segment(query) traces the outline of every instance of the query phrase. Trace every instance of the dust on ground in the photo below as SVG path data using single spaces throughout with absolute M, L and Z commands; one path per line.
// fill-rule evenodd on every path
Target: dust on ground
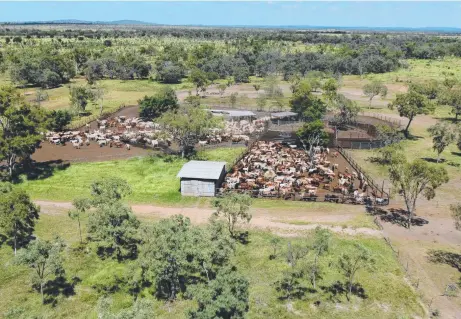
M 256 208 L 252 208 L 251 212 L 253 216 L 250 223 L 247 227 L 251 229 L 261 229 L 276 232 L 280 234 L 295 235 L 302 235 L 307 231 L 312 230 L 319 226 L 327 228 L 336 233 L 351 235 L 365 235 L 377 237 L 382 237 L 381 231 L 365 227 L 353 228 L 334 225 L 337 224 L 344 224 L 356 217 L 364 212 L 363 206 L 351 206 L 337 204 L 339 206 L 352 208 L 348 212 L 326 213 L 304 209 L 298 209 L 295 211 L 288 210 L 286 213 L 279 210 Z M 141 219 L 154 220 L 165 218 L 180 214 L 189 218 L 193 224 L 205 224 L 212 215 L 214 210 L 210 208 L 194 207 L 170 207 L 162 206 L 133 204 L 131 207 L 135 215 Z M 58 214 L 66 211 L 72 208 L 72 204 L 68 202 L 35 201 L 41 208 L 41 212 L 45 214 Z

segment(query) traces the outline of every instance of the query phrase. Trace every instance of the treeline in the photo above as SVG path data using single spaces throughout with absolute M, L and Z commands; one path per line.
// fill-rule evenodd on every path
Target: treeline
M 76 38 L 98 39 L 117 38 L 162 37 L 184 38 L 198 40 L 223 40 L 237 46 L 239 42 L 266 43 L 272 41 L 300 42 L 304 44 L 326 44 L 338 46 L 345 46 L 355 49 L 378 44 L 380 47 L 403 52 L 406 58 L 431 58 L 454 54 L 461 57 L 461 42 L 458 37 L 452 36 L 441 37 L 437 35 L 429 35 L 409 33 L 400 34 L 392 33 L 388 34 L 380 33 L 373 33 L 333 32 L 298 30 L 266 29 L 232 28 L 200 28 L 131 26 L 127 28 L 122 27 L 111 29 L 101 28 L 97 30 L 89 28 L 78 28 L 62 30 L 56 29 L 45 30 L 30 28 L 7 28 L 0 29 L 0 36 L 10 37 L 43 38 L 52 38 L 56 37 L 69 39 Z
M 12 81 L 18 84 L 39 86 L 50 88 L 65 83 L 78 74 L 86 77 L 90 83 L 104 78 L 125 80 L 149 78 L 166 83 L 177 83 L 197 69 L 207 74 L 210 81 L 232 77 L 235 82 L 249 82 L 249 76 L 281 75 L 286 79 L 294 75 L 304 76 L 310 71 L 319 71 L 332 74 L 361 74 L 389 72 L 405 65 L 404 58 L 434 59 L 446 56 L 461 56 L 461 41 L 454 37 L 441 37 L 420 35 L 352 34 L 329 34 L 283 30 L 221 29 L 153 28 L 133 30 L 57 30 L 3 29 L 0 33 L 5 35 L 3 47 L 0 51 L 0 70 L 9 70 Z M 54 38 L 49 40 L 36 39 L 45 36 Z

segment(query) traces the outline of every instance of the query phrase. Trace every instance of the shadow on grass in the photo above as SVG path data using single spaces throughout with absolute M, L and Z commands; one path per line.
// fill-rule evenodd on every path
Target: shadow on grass
M 330 301 L 335 302 L 341 302 L 340 298 L 341 296 L 345 296 L 348 288 L 347 284 L 343 283 L 339 281 L 335 281 L 332 285 L 328 286 L 322 286 L 320 287 L 323 291 L 329 295 L 329 297 Z M 354 283 L 352 286 L 352 295 L 356 295 L 362 299 L 367 299 L 368 297 L 362 285 L 358 283 Z
M 411 135 L 411 134 L 407 136 L 406 139 L 412 141 L 416 141 L 422 139 L 423 139 L 425 138 L 421 136 Z
M 444 163 L 446 160 L 442 158 L 438 160 L 440 161 L 438 163 L 436 158 L 432 158 L 424 157 L 425 158 L 420 158 L 423 160 L 427 162 L 433 163 L 440 164 Z
M 46 304 L 50 304 L 54 306 L 57 304 L 57 298 L 61 295 L 65 297 L 69 297 L 75 295 L 75 286 L 82 280 L 78 277 L 73 277 L 70 282 L 63 276 L 59 276 L 54 279 L 49 281 L 45 284 L 44 291 L 44 295 L 46 296 L 45 301 Z
M 399 209 L 391 208 L 387 210 L 382 208 L 377 207 L 367 210 L 371 215 L 375 216 L 379 216 L 381 221 L 389 223 L 398 225 L 404 227 L 408 227 L 408 212 L 403 209 Z M 430 223 L 425 219 L 418 217 L 413 217 L 411 220 L 411 226 L 422 226 Z
M 454 124 L 458 123 L 461 120 L 456 120 L 456 118 L 452 117 L 434 117 L 434 119 L 441 121 L 448 122 Z
M 133 245 L 124 247 L 125 251 L 124 253 L 111 247 L 103 247 L 101 246 L 97 248 L 96 254 L 97 254 L 99 258 L 104 259 L 108 259 L 112 258 L 118 261 L 119 262 L 121 262 L 129 260 L 134 260 L 136 259 L 138 255 L 138 251 L 137 247 L 134 243 Z
M 247 231 L 244 231 L 236 233 L 234 238 L 239 242 L 244 245 L 250 243 L 249 236 L 249 232 Z
M 70 163 L 59 160 L 55 160 L 51 161 L 37 163 L 33 163 L 32 167 L 24 171 L 28 180 L 37 180 L 44 179 L 48 178 L 52 176 L 55 170 L 66 170 L 70 165 Z
M 288 287 L 287 285 L 280 285 L 282 286 L 277 289 L 279 291 L 291 289 L 291 291 L 290 292 L 279 297 L 277 298 L 282 301 L 293 299 L 302 299 L 306 293 L 307 292 L 311 290 L 296 283 L 296 285 L 292 287 Z
M 22 182 L 21 175 L 25 176 L 27 180 L 42 180 L 51 177 L 55 171 L 60 170 L 66 170 L 70 166 L 70 162 L 64 162 L 61 160 L 51 160 L 53 161 L 39 162 L 31 162 L 23 166 L 20 170 L 20 174 L 15 175 L 11 181 L 14 184 L 18 184 Z M 5 176 L 5 180 L 8 178 Z
M 451 152 L 451 154 L 457 156 L 461 156 L 461 152 Z
M 439 263 L 446 264 L 456 269 L 461 272 L 461 254 L 454 253 L 440 250 L 430 250 L 428 253 L 428 260 L 434 263 Z

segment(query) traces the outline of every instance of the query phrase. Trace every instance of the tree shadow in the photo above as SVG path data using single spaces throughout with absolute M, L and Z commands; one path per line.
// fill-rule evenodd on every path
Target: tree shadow
M 415 135 L 410 134 L 405 138 L 408 140 L 412 141 L 416 141 L 422 139 L 423 139 L 425 138 L 421 136 L 417 136 Z
M 29 227 L 27 231 L 24 232 L 29 232 L 29 235 L 24 235 L 24 237 L 18 239 L 16 243 L 16 246 L 18 250 L 21 248 L 25 247 L 32 241 L 36 239 L 36 238 L 32 233 L 34 228 L 30 227 Z M 0 237 L 0 246 L 4 243 L 11 247 L 13 250 L 14 248 L 14 243 L 13 239 L 9 239 L 5 237 Z M 1 240 L 3 239 L 4 241 Z
M 461 156 L 461 152 L 451 152 L 451 154 L 457 156 Z
M 24 171 L 28 180 L 40 180 L 45 179 L 51 177 L 56 170 L 60 171 L 65 170 L 70 166 L 70 162 L 64 162 L 61 160 L 51 160 L 53 161 L 39 162 L 40 163 L 34 162 L 31 167 Z
M 44 290 L 45 300 L 45 304 L 50 304 L 54 307 L 57 303 L 57 298 L 61 295 L 65 297 L 69 297 L 75 295 L 75 288 L 76 284 L 81 283 L 81 279 L 78 277 L 73 277 L 70 282 L 63 276 L 59 276 L 54 279 L 49 281 L 45 285 Z
M 292 289 L 289 294 L 286 294 L 282 296 L 279 296 L 278 299 L 282 301 L 292 299 L 302 299 L 308 290 L 306 287 L 299 285 L 295 285 L 297 286 L 290 288 Z M 278 289 L 276 290 L 280 291 L 288 289 L 288 287 L 282 287 L 283 285 Z
M 50 160 L 52 161 L 41 162 L 37 162 L 33 161 L 23 165 L 19 170 L 25 175 L 27 180 L 42 180 L 51 177 L 55 171 L 65 170 L 70 166 L 70 162 L 65 162 L 61 160 Z M 22 183 L 23 179 L 22 180 L 20 174 L 16 174 L 10 181 L 14 184 L 18 184 Z M 8 179 L 8 176 L 5 175 L 4 179 Z M 0 171 L 3 169 L 0 167 Z
M 447 165 L 455 167 L 461 167 L 461 164 L 460 163 L 452 162 L 454 161 L 449 161 L 448 160 Z
M 322 286 L 320 287 L 323 291 L 329 295 L 328 299 L 333 302 L 341 302 L 340 297 L 346 294 L 348 287 L 345 283 L 339 281 L 335 281 L 332 285 L 328 286 Z M 362 299 L 367 299 L 368 297 L 363 287 L 360 283 L 354 283 L 352 286 L 352 295 L 355 295 Z
M 438 160 L 440 161 L 438 163 L 436 158 L 432 158 L 424 157 L 425 158 L 420 158 L 423 160 L 427 162 L 439 164 L 444 163 L 446 160 L 442 158 Z
M 408 227 L 408 213 L 405 209 L 401 209 L 391 208 L 387 210 L 382 208 L 376 207 L 370 207 L 368 211 L 371 215 L 379 217 L 381 221 L 397 225 L 404 227 Z M 414 216 L 411 220 L 411 226 L 421 226 L 425 225 L 429 223 L 429 221 L 420 217 L 416 217 Z
M 389 162 L 384 160 L 380 157 L 376 156 L 371 156 L 369 157 L 365 160 L 375 164 L 382 165 L 382 166 L 390 164 Z
M 247 231 L 242 231 L 240 232 L 236 232 L 234 239 L 235 239 L 239 242 L 244 245 L 246 245 L 250 243 L 249 236 L 249 232 Z
M 105 259 L 113 258 L 119 262 L 122 262 L 128 260 L 134 260 L 136 259 L 138 255 L 138 251 L 136 245 L 131 246 L 133 247 L 125 247 L 126 250 L 130 251 L 125 254 L 118 254 L 117 250 L 111 247 L 105 247 L 101 246 L 97 247 L 96 253 L 98 257 L 104 260 Z
M 456 269 L 461 272 L 461 254 L 439 250 L 429 250 L 428 255 L 428 260 L 434 263 L 439 263 L 446 264 Z
M 445 122 L 448 122 L 454 124 L 458 123 L 460 120 L 459 118 L 457 121 L 455 117 L 434 117 L 434 119 Z

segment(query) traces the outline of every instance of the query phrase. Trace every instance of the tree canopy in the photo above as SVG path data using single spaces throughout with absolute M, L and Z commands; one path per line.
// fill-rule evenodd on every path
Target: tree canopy
M 125 206 L 121 201 L 123 197 L 131 193 L 131 189 L 126 181 L 122 179 L 114 177 L 110 177 L 94 181 L 91 186 L 91 198 L 74 200 L 74 204 L 79 214 L 88 210 L 90 205 L 96 208 L 90 212 L 87 225 L 88 239 L 96 244 L 98 254 L 102 257 L 113 257 L 119 260 L 137 257 L 139 238 L 138 230 L 140 223 L 134 215 L 130 207 Z
M 177 97 L 175 92 L 172 88 L 168 87 L 163 89 L 159 92 L 152 96 L 145 96 L 142 100 L 138 101 L 140 108 L 140 117 L 151 120 L 160 117 L 164 113 L 168 111 L 172 111 L 177 110 L 179 106 Z
M 429 164 L 423 160 L 419 159 L 409 162 L 405 160 L 393 161 L 389 167 L 389 177 L 392 183 L 395 187 L 403 196 L 408 213 L 407 226 L 410 229 L 417 200 L 421 194 L 428 200 L 433 199 L 436 195 L 435 190 L 443 184 L 448 182 L 449 178 L 446 169 L 443 167 L 436 167 Z
M 450 123 L 442 122 L 438 122 L 438 123 L 428 128 L 428 132 L 429 132 L 432 138 L 433 144 L 433 150 L 437 152 L 437 164 L 440 160 L 440 155 L 444 150 L 447 146 L 455 141 L 457 136 L 455 128 Z
M 22 190 L 11 190 L 11 188 L 4 188 L 5 192 L 0 195 L 0 233 L 6 237 L 8 244 L 12 246 L 15 255 L 18 249 L 29 242 L 34 231 L 35 222 L 39 217 L 40 208 L 33 203 L 27 193 Z
M 198 309 L 189 313 L 189 319 L 212 319 L 217 318 L 224 319 L 229 318 L 244 319 L 249 307 L 249 282 L 233 268 L 227 267 L 219 271 L 215 279 L 208 283 L 200 286 L 193 290 L 192 294 L 198 303 Z
M 95 97 L 93 92 L 90 87 L 84 86 L 73 86 L 69 87 L 69 93 L 70 101 L 71 105 L 77 114 L 79 114 L 84 113 L 89 102 L 94 101 Z
M 393 102 L 389 104 L 389 109 L 397 109 L 400 116 L 408 118 L 408 123 L 404 131 L 405 134 L 408 138 L 409 132 L 409 128 L 414 118 L 418 115 L 424 114 L 428 114 L 434 111 L 434 105 L 423 95 L 415 91 L 411 90 L 407 93 L 397 94 L 396 98 Z
M 307 145 L 313 144 L 318 145 L 326 145 L 329 140 L 329 134 L 325 131 L 325 127 L 323 121 L 319 120 L 314 121 L 305 123 L 303 125 L 297 132 L 298 137 Z
M 250 196 L 245 194 L 240 194 L 232 192 L 225 195 L 221 198 L 214 199 L 213 205 L 218 210 L 214 213 L 216 217 L 222 217 L 226 222 L 228 226 L 228 230 L 231 236 L 235 238 L 235 226 L 239 220 L 247 223 L 251 221 L 252 216 L 249 211 L 252 201 Z
M 142 281 L 155 284 L 157 297 L 172 300 L 176 299 L 178 294 L 182 289 L 192 285 L 194 281 L 203 282 L 209 282 L 215 279 L 221 268 L 229 263 L 231 255 L 234 250 L 234 242 L 223 230 L 221 224 L 213 222 L 207 229 L 192 226 L 189 219 L 179 215 L 163 220 L 151 226 L 143 228 L 141 237 L 143 241 L 140 249 L 139 264 L 142 270 Z M 196 279 L 191 282 L 192 277 Z
M 32 284 L 38 284 L 42 298 L 42 303 L 45 303 L 44 288 L 45 285 L 50 278 L 61 276 L 64 274 L 63 262 L 61 256 L 64 245 L 63 241 L 58 238 L 53 241 L 49 241 L 37 239 L 28 244 L 26 248 L 20 250 L 17 256 L 17 263 L 25 265 L 32 269 Z
M 195 145 L 198 141 L 199 137 L 208 134 L 212 129 L 221 128 L 223 125 L 222 118 L 214 117 L 211 112 L 200 106 L 197 107 L 188 105 L 183 105 L 174 111 L 172 110 L 164 113 L 158 120 L 159 123 L 163 125 L 164 129 L 177 141 L 181 149 L 181 153 L 183 157 L 187 154 L 193 151 Z
M 293 95 L 290 101 L 291 110 L 299 114 L 301 118 L 307 121 L 313 121 L 321 119 L 326 112 L 327 108 L 324 102 L 320 99 L 316 97 L 311 93 L 312 89 L 310 85 L 307 81 L 301 81 L 294 91 Z
M 366 84 L 363 88 L 363 92 L 369 99 L 369 105 L 371 108 L 371 104 L 374 97 L 379 95 L 383 98 L 386 97 L 388 89 L 387 88 L 382 82 L 378 81 L 373 81 L 370 83 Z
M 18 165 L 29 159 L 41 141 L 41 131 L 45 129 L 47 121 L 46 114 L 43 110 L 38 107 L 29 105 L 21 98 L 18 91 L 11 87 L 0 87 L 0 160 L 4 160 L 8 169 L 9 178 L 12 178 Z

